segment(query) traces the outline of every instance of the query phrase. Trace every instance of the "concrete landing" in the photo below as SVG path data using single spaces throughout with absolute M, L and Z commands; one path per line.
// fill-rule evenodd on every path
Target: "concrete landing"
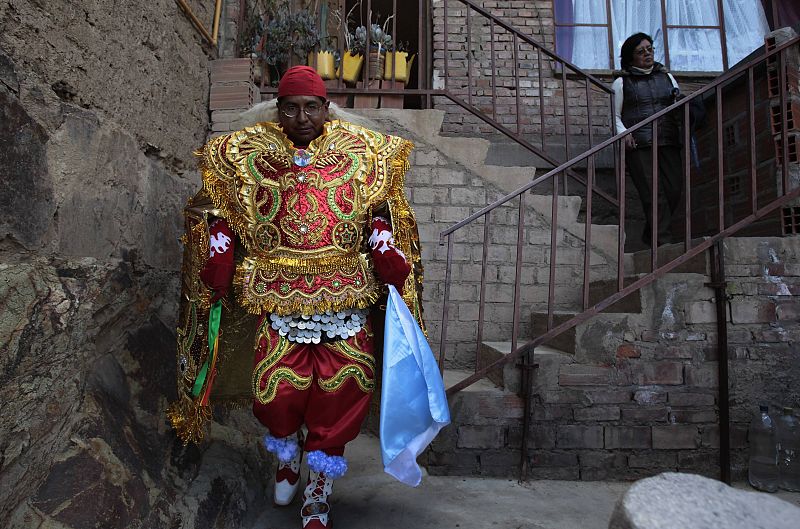
M 488 478 L 431 476 L 424 475 L 422 484 L 415 489 L 401 484 L 383 472 L 377 437 L 364 433 L 348 446 L 347 456 L 351 465 L 348 475 L 336 482 L 332 503 L 332 519 L 337 529 L 607 529 L 615 506 L 632 484 L 627 482 L 537 480 L 520 485 L 516 480 Z M 263 494 L 264 510 L 242 523 L 241 529 L 300 529 L 300 492 L 292 505 L 278 508 L 272 505 L 272 477 L 266 479 Z M 800 494 L 781 491 L 771 496 L 800 506 Z M 753 491 L 746 483 L 735 483 L 734 488 Z
M 420 487 L 412 488 L 398 482 L 383 472 L 377 438 L 368 434 L 363 434 L 348 446 L 347 456 L 351 465 L 348 474 L 336 483 L 332 500 L 332 519 L 337 529 L 492 529 L 605 529 L 617 501 L 629 487 L 630 483 L 608 482 L 535 481 L 523 485 L 508 479 L 425 476 Z M 264 511 L 254 520 L 242 525 L 242 529 L 300 529 L 300 493 L 291 506 L 278 508 L 271 504 L 271 479 L 264 491 Z

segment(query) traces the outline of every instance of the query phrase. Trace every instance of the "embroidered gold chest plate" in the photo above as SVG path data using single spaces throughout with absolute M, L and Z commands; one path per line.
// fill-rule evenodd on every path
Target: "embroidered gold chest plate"
M 385 200 L 388 177 L 386 160 L 402 140 L 343 122 L 327 123 L 325 133 L 304 150 L 295 149 L 277 124 L 265 123 L 212 140 L 204 151 L 204 187 L 246 246 L 249 254 L 238 267 L 235 282 L 241 289 L 240 302 L 252 312 L 268 311 L 283 314 L 297 312 L 309 313 L 346 308 L 366 308 L 377 298 L 378 288 L 366 257 L 362 252 L 370 208 L 378 201 Z

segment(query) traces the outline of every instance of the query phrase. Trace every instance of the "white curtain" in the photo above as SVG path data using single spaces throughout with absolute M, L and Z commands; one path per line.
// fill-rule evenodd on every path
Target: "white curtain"
M 665 59 L 662 21 L 661 0 L 611 0 L 611 17 L 612 43 L 614 47 L 614 68 L 621 67 L 619 55 L 623 41 L 634 33 L 643 32 L 653 37 L 656 61 L 664 63 Z M 668 34 L 670 62 L 670 70 L 677 71 L 715 72 L 723 70 L 720 33 L 717 29 L 671 28 Z M 769 31 L 761 0 L 723 0 L 729 68 L 763 44 L 763 38 Z M 605 27 L 580 27 L 558 28 L 557 41 L 572 39 L 572 60 L 577 66 L 587 69 L 607 69 L 609 65 L 608 39 Z M 667 25 L 700 26 L 713 26 L 719 24 L 717 0 L 665 0 Z M 601 0 L 572 0 L 574 24 L 607 24 L 606 3 Z
M 584 27 L 574 27 L 572 62 L 582 69 L 608 69 L 609 59 L 607 29 L 602 27 Z M 605 1 L 590 0 L 573 0 L 574 22 L 586 24 L 608 24 Z
M 670 63 L 670 69 L 677 71 L 696 71 L 703 72 L 722 71 L 722 61 L 720 33 L 715 29 L 672 28 L 668 30 L 668 40 Z M 712 26 L 719 24 L 717 0 L 666 0 L 666 19 L 667 25 Z
M 724 11 L 729 68 L 735 65 L 756 49 L 764 45 L 764 37 L 770 31 L 761 0 L 723 0 L 723 7 Z

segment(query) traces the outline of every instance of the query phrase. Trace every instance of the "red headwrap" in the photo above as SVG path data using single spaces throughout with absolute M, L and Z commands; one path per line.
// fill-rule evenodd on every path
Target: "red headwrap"
M 316 96 L 327 100 L 327 93 L 325 85 L 319 74 L 312 68 L 308 66 L 295 66 L 288 69 L 285 74 L 281 77 L 278 87 L 278 97 L 291 96 Z

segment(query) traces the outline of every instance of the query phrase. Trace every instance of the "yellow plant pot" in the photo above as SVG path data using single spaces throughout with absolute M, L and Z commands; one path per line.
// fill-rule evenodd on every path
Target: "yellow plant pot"
M 332 53 L 327 51 L 314 52 L 308 54 L 308 65 L 314 67 L 319 75 L 326 80 L 334 79 L 336 75 L 334 67 L 334 57 Z
M 412 68 L 413 63 L 416 56 L 416 54 L 414 54 L 407 60 L 406 71 L 406 83 L 411 78 Z
M 394 80 L 399 81 L 406 82 L 408 78 L 408 68 L 407 66 L 408 52 L 393 52 L 391 53 L 387 53 L 385 58 L 384 79 L 387 80 L 392 80 L 394 71 Z
M 354 83 L 358 80 L 363 64 L 365 58 L 361 55 L 352 55 L 349 51 L 344 54 L 342 62 L 343 71 L 342 80 L 348 83 Z

